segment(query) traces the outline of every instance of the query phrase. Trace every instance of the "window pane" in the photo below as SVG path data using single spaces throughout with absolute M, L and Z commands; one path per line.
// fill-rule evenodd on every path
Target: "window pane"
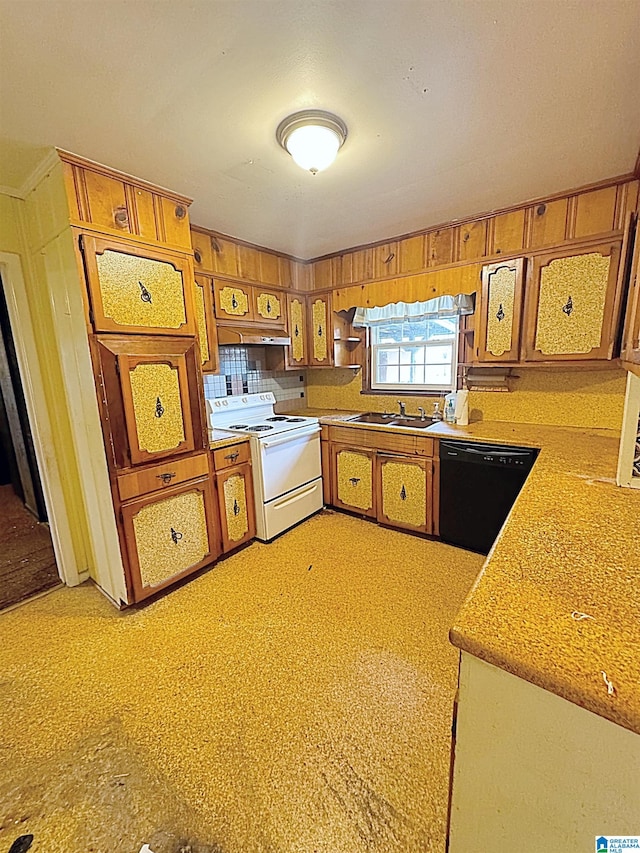
M 378 371 L 377 382 L 384 383 L 399 383 L 399 370 L 398 366 L 379 366 Z
M 398 364 L 399 360 L 399 350 L 396 348 L 380 348 L 378 351 L 378 362 L 380 365 L 393 364 Z
M 425 380 L 425 384 L 442 385 L 450 386 L 452 383 L 452 370 L 450 365 L 443 365 L 441 366 L 431 365 L 426 366 Z
M 425 360 L 426 364 L 437 364 L 450 363 L 452 358 L 452 345 L 440 346 L 437 345 L 426 347 Z
M 425 369 L 423 364 L 418 365 L 401 365 L 399 371 L 400 382 L 404 384 L 424 384 Z

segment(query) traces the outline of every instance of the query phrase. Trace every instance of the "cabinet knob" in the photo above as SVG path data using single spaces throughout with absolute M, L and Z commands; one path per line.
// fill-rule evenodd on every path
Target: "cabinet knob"
M 499 308 L 496 314 L 496 319 L 500 322 L 504 319 L 505 315 L 505 312 L 504 312 L 502 303 L 500 303 Z
M 155 418 L 161 418 L 165 412 L 165 410 L 162 404 L 160 397 L 158 396 L 156 400 L 155 411 Z
M 175 472 L 165 472 L 160 474 L 155 477 L 162 480 L 163 484 L 168 485 L 171 481 L 176 475 Z
M 236 517 L 239 513 L 240 509 L 237 499 L 234 499 L 233 509 L 233 513 Z
M 562 310 L 569 318 L 574 309 L 573 303 L 571 295 L 569 294 L 567 302 L 563 305 Z
M 349 482 L 355 487 L 359 483 L 361 478 L 359 478 L 353 477 L 349 479 Z
M 232 453 L 225 456 L 224 458 L 231 461 L 235 461 L 239 456 L 239 452 L 237 451 Z
M 177 531 L 172 527 L 170 529 L 170 534 L 174 544 L 177 544 L 179 540 L 183 539 L 183 535 L 182 533 Z
M 407 499 L 407 493 L 405 487 L 403 483 L 400 493 L 400 497 L 403 502 Z

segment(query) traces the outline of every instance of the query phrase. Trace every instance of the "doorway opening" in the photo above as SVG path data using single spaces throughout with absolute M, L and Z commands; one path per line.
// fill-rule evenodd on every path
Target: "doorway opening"
M 50 534 L 41 483 L 25 401 L 2 279 L 0 277 L 0 544 L 0 610 L 61 584 Z

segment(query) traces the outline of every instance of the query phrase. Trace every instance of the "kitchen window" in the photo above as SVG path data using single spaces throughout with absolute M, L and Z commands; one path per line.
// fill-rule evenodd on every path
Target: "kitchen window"
M 439 318 L 409 318 L 397 321 L 374 323 L 369 328 L 370 386 L 372 390 L 405 391 L 409 390 L 447 392 L 455 389 L 456 385 L 459 320 L 458 316 Z
M 367 360 L 363 383 L 363 393 L 392 393 L 421 394 L 446 393 L 456 389 L 458 382 L 458 363 L 459 339 L 464 323 L 460 318 L 474 313 L 475 298 L 473 294 L 441 295 L 426 301 L 409 303 L 401 302 L 367 308 L 355 308 L 353 326 L 367 329 Z

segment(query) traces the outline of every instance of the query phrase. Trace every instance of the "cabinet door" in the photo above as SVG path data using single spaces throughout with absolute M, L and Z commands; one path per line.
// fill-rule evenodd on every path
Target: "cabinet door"
M 307 316 L 306 311 L 306 299 L 302 296 L 290 296 L 288 298 L 288 306 L 289 332 L 291 339 L 291 344 L 288 350 L 288 364 L 292 367 L 296 368 L 308 365 Z
M 285 302 L 286 294 L 256 286 L 253 290 L 253 309 L 255 322 L 259 323 L 263 323 L 284 329 L 286 328 L 286 323 Z
M 338 445 L 332 445 L 332 503 L 336 506 L 363 515 L 372 517 L 376 516 L 374 481 L 375 451 L 355 449 Z
M 245 285 L 240 285 L 222 280 L 214 281 L 215 309 L 216 318 L 220 321 L 236 321 L 245 323 L 254 319 L 253 304 L 253 288 Z
M 193 277 L 192 261 L 190 257 L 125 243 L 116 239 L 111 240 L 82 235 L 82 245 L 88 284 L 93 327 L 98 332 L 144 332 L 156 334 L 195 335 L 192 285 Z
M 219 537 L 215 520 L 216 516 L 209 477 L 128 502 L 121 506 L 121 517 L 125 548 L 128 558 L 129 580 L 134 603 L 139 601 L 212 562 L 220 555 Z
M 376 484 L 377 496 L 377 520 L 383 524 L 424 533 L 431 533 L 432 527 L 432 460 L 428 459 L 378 454 L 377 459 Z
M 630 270 L 629 289 L 626 307 L 622 357 L 623 361 L 635 364 L 640 364 L 640 221 L 636 224 L 635 233 L 635 241 Z
M 525 361 L 533 361 L 610 359 L 613 355 L 619 318 L 620 288 L 618 273 L 620 254 L 620 242 L 593 245 L 580 250 L 568 249 L 535 257 L 532 261 L 528 280 L 524 330 L 523 335 Z
M 520 330 L 522 306 L 524 258 L 484 266 L 482 272 L 482 290 L 480 303 L 476 312 L 476 320 L 478 324 L 477 341 L 477 361 L 485 362 L 517 361 L 519 357 Z
M 309 298 L 309 307 L 308 311 L 311 347 L 310 351 L 309 364 L 319 366 L 328 366 L 332 365 L 333 347 L 333 337 L 331 317 L 330 295 L 326 295 Z
M 197 334 L 200 350 L 201 369 L 206 372 L 217 373 L 219 369 L 217 329 L 214 312 L 213 301 L 213 282 L 211 278 L 203 275 L 195 275 L 194 282 L 194 297 Z
M 223 553 L 227 553 L 255 537 L 255 512 L 252 481 L 251 465 L 247 463 L 228 468 L 216 474 L 217 491 L 221 523 Z
M 99 375 L 98 380 L 103 392 L 103 424 L 107 446 L 113 454 L 112 461 L 117 469 L 206 448 L 208 443 L 203 410 L 203 395 L 197 358 L 198 349 L 194 339 L 158 339 L 128 336 L 119 338 L 115 337 L 98 338 L 95 345 Z

